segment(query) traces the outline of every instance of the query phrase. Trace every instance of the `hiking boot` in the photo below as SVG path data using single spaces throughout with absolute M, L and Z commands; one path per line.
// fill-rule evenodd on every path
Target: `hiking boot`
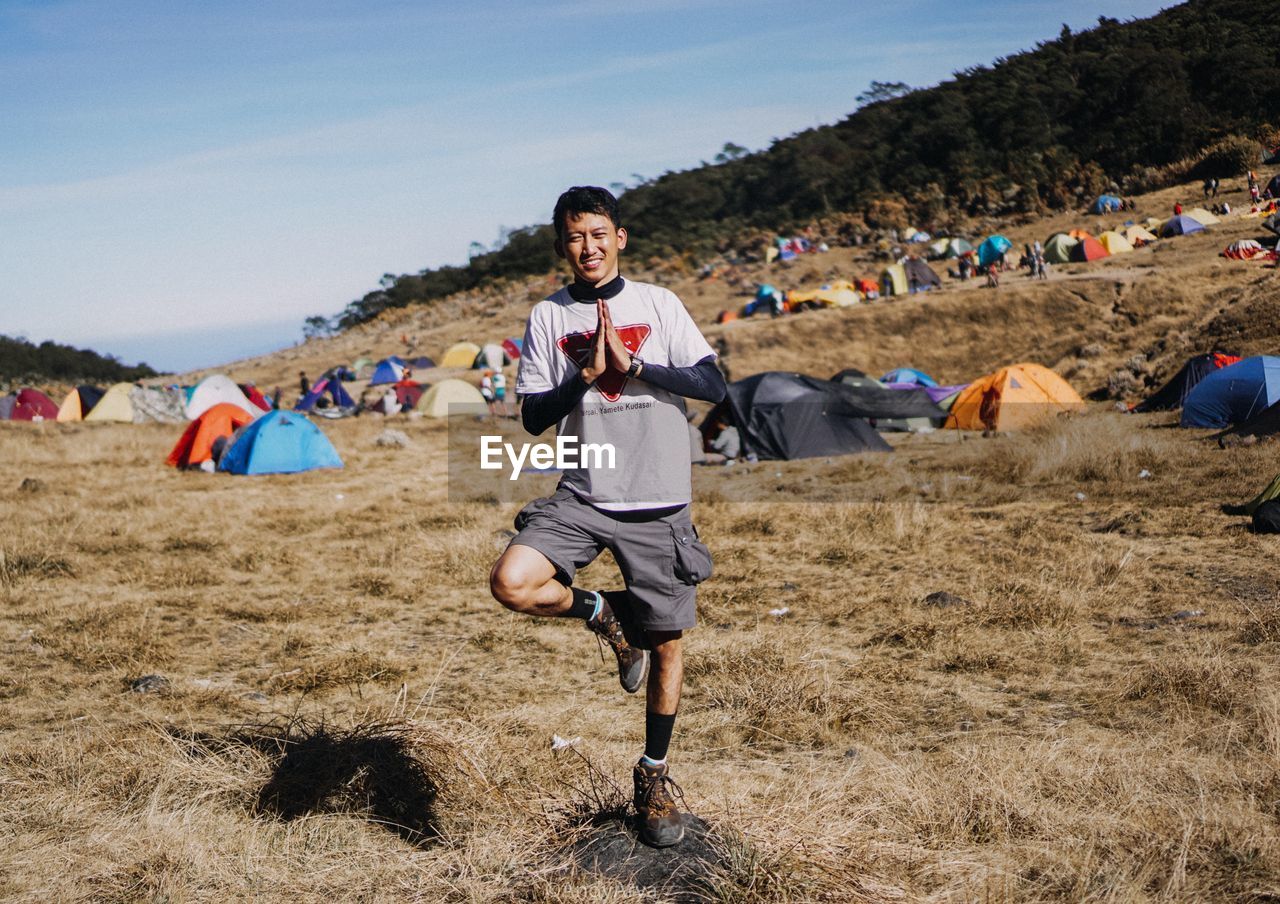
M 642 761 L 633 768 L 634 794 L 633 801 L 637 815 L 639 834 L 642 842 L 654 847 L 667 847 L 680 843 L 684 834 L 683 818 L 672 795 L 672 790 L 683 799 L 679 786 L 669 777 L 667 763 L 650 767 Z
M 634 646 L 628 642 L 621 624 L 607 601 L 602 598 L 601 608 L 598 615 L 586 622 L 588 628 L 613 649 L 617 659 L 620 684 L 627 693 L 635 693 L 644 683 L 647 676 L 649 664 L 649 652 Z

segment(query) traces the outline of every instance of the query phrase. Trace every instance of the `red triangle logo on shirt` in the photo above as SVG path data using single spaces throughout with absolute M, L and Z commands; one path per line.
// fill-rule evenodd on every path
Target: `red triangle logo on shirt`
M 595 336 L 595 329 L 590 331 L 568 334 L 559 339 L 557 345 L 564 354 L 580 368 L 585 367 L 590 360 L 592 342 Z M 614 402 L 620 398 L 628 379 L 625 373 L 610 368 L 598 378 L 595 385 L 607 401 Z M 652 331 L 648 324 L 637 324 L 615 328 L 629 354 L 638 354 Z

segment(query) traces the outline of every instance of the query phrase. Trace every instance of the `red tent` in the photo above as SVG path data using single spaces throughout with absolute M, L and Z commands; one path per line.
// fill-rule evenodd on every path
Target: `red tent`
M 10 419 L 20 421 L 57 420 L 58 406 L 44 394 L 36 389 L 27 388 L 21 390 L 17 395 Z
M 522 339 L 512 338 L 504 339 L 501 345 L 509 361 L 514 361 L 519 359 L 521 355 L 521 351 Z
M 263 411 L 272 411 L 272 406 L 254 384 L 240 384 L 240 387 L 249 401 Z
M 1110 256 L 1110 254 L 1106 249 L 1096 238 L 1086 235 L 1069 251 L 1070 260 L 1078 262 L 1091 261 Z

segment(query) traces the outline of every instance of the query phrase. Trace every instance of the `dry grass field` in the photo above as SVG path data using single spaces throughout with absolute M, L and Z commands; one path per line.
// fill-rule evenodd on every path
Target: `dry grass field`
M 507 540 L 517 505 L 449 502 L 442 423 L 399 419 L 408 448 L 375 445 L 387 422 L 373 416 L 321 424 L 347 463 L 344 470 L 265 478 L 177 472 L 162 465 L 179 427 L 0 423 L 0 899 L 8 901 L 852 901 L 1280 901 L 1280 539 L 1252 534 L 1218 504 L 1245 500 L 1280 470 L 1275 443 L 1222 449 L 1198 432 L 1169 429 L 1170 415 L 1128 416 L 1096 402 L 1085 415 L 1017 435 L 891 435 L 892 454 L 696 470 L 695 519 L 718 567 L 700 593 L 701 626 L 687 636 L 687 685 L 671 761 L 690 809 L 707 822 L 708 865 L 665 862 L 665 889 L 594 868 L 582 852 L 620 805 L 643 734 L 642 702 L 625 696 L 581 624 L 512 616 L 488 598 L 487 569 Z M 1062 267 L 1052 280 L 717 328 L 736 376 L 774 367 L 816 372 L 913 364 L 958 381 L 1024 357 L 1055 366 L 1086 393 L 1139 352 L 1152 379 L 1170 375 L 1187 355 L 1217 341 L 1251 354 L 1280 348 L 1276 272 L 1212 257 L 1245 223 L 1095 267 Z M 266 384 L 405 328 L 399 323 L 293 349 L 230 371 Z M 487 314 L 412 324 L 434 346 L 485 328 L 509 335 L 528 307 L 526 297 Z M 682 290 L 704 324 L 729 296 L 692 282 Z M 584 586 L 618 587 L 617 571 L 603 560 L 584 573 Z M 578 740 L 572 750 L 552 751 L 552 735 Z

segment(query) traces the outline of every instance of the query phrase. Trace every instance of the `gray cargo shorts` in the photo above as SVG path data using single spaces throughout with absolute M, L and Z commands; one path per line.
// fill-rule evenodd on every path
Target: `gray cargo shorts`
M 518 533 L 509 544 L 530 547 L 542 553 L 555 567 L 557 580 L 571 586 L 577 570 L 589 564 L 608 548 L 618 562 L 626 587 L 631 620 L 644 630 L 671 631 L 688 629 L 696 626 L 696 586 L 712 574 L 712 559 L 709 549 L 700 542 L 687 505 L 669 514 L 657 517 L 625 512 L 606 513 L 585 502 L 568 489 L 559 489 L 551 496 L 535 500 L 523 508 L 514 519 Z

